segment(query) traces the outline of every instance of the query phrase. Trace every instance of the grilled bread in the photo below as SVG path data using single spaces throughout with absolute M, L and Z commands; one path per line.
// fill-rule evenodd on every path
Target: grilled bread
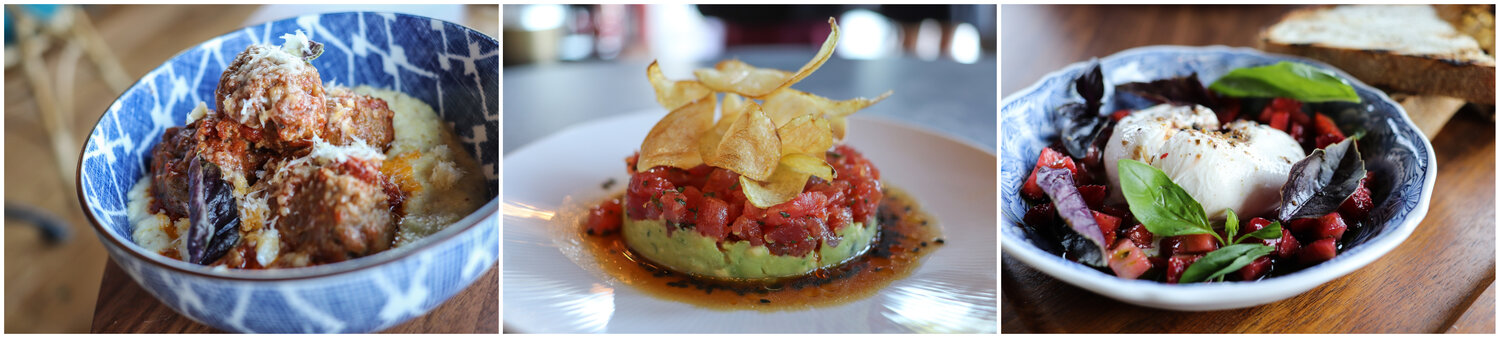
M 1495 103 L 1495 61 L 1474 38 L 1463 34 L 1438 17 L 1433 7 L 1425 5 L 1409 6 L 1354 5 L 1350 6 L 1323 6 L 1292 11 L 1276 24 L 1262 31 L 1258 48 L 1271 52 L 1304 56 L 1326 62 L 1345 71 L 1367 83 L 1403 92 L 1454 97 L 1476 103 L 1491 104 Z

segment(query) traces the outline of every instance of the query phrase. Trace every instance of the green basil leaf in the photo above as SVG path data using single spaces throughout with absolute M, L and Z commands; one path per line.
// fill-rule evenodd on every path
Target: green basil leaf
M 1221 248 L 1207 254 L 1196 261 L 1185 270 L 1178 283 L 1193 283 L 1216 278 L 1238 270 L 1251 263 L 1256 259 L 1272 252 L 1274 248 L 1261 244 L 1236 244 Z
M 1117 163 L 1121 188 L 1132 213 L 1141 224 L 1155 236 L 1165 237 L 1194 234 L 1211 234 L 1217 238 L 1201 205 L 1161 171 L 1142 162 L 1130 159 L 1121 159 Z
M 1259 230 L 1248 234 L 1241 238 L 1241 239 L 1253 237 L 1253 238 L 1266 239 L 1276 239 L 1281 237 L 1283 233 L 1281 230 L 1281 226 L 1279 222 L 1274 222 Z
M 1225 228 L 1225 239 L 1232 240 L 1237 236 L 1239 228 L 1239 222 L 1237 216 L 1232 209 L 1226 208 L 1227 216 L 1224 228 Z M 1228 244 L 1234 244 L 1233 242 Z
M 1283 61 L 1272 65 L 1234 69 L 1210 85 L 1210 89 L 1223 95 L 1233 97 L 1287 97 L 1306 102 L 1323 102 L 1328 101 L 1361 102 L 1356 91 L 1344 80 L 1331 72 L 1301 63 Z

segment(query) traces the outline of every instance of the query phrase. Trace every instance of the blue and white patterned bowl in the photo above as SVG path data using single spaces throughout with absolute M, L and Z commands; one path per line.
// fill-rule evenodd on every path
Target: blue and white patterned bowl
M 115 101 L 97 123 L 84 146 L 78 170 L 79 200 L 112 259 L 140 285 L 179 313 L 221 330 L 243 332 L 375 332 L 428 312 L 467 286 L 493 266 L 498 256 L 498 134 L 498 42 L 494 38 L 453 23 L 405 14 L 358 12 L 302 16 L 238 30 L 207 41 L 182 52 L 144 76 Z M 183 125 L 188 112 L 200 101 L 211 102 L 219 77 L 228 62 L 252 43 L 280 44 L 279 36 L 300 30 L 325 45 L 325 54 L 313 61 L 323 80 L 344 85 L 370 85 L 404 92 L 433 106 L 478 161 L 490 186 L 488 203 L 458 223 L 410 245 L 350 261 L 298 269 L 216 271 L 147 252 L 134 244 L 126 215 L 127 191 L 149 171 L 146 159 L 166 128 Z
M 1020 223 L 1027 209 L 1018 193 L 1042 149 L 1058 137 L 1052 118 L 1056 107 L 1076 99 L 1070 83 L 1085 70 L 1086 63 L 1077 63 L 1043 77 L 1039 82 L 1001 101 L 1001 156 L 1002 251 L 1034 268 L 1073 285 L 1129 303 L 1166 309 L 1198 311 L 1249 307 L 1288 298 L 1358 269 L 1392 250 L 1412 233 L 1427 212 L 1436 173 L 1435 157 L 1430 143 L 1409 119 L 1403 109 L 1379 91 L 1324 63 L 1295 57 L 1267 54 L 1249 48 L 1157 46 L 1132 49 L 1101 59 L 1107 91 L 1104 111 L 1144 108 L 1148 103 L 1126 94 L 1114 96 L 1112 87 L 1118 84 L 1183 76 L 1196 72 L 1203 83 L 1209 83 L 1235 68 L 1265 65 L 1285 60 L 1305 63 L 1327 69 L 1350 81 L 1363 101 L 1359 104 L 1347 104 L 1325 112 L 1342 127 L 1368 130 L 1358 145 L 1369 169 L 1377 174 L 1371 186 L 1376 205 L 1366 229 L 1354 230 L 1345 250 L 1332 260 L 1291 274 L 1258 281 L 1178 285 L 1146 281 L 1121 279 L 1068 260 L 1039 248 Z

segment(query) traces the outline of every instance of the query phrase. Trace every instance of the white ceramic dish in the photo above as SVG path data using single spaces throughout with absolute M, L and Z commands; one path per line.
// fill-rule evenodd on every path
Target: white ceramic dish
M 1122 279 L 1067 260 L 1032 245 L 1019 225 L 1025 202 L 1018 197 L 1019 187 L 1030 171 L 1041 148 L 1052 139 L 1055 129 L 1049 121 L 1050 111 L 1069 97 L 1071 80 L 1084 70 L 1086 62 L 1076 63 L 1052 73 L 1001 102 L 1002 209 L 1002 251 L 1029 266 L 1065 282 L 1120 301 L 1148 307 L 1187 311 L 1206 311 L 1248 307 L 1282 300 L 1309 290 L 1373 262 L 1400 244 L 1415 230 L 1427 212 L 1436 175 L 1436 165 L 1431 146 L 1399 106 L 1389 99 L 1385 94 L 1332 67 L 1312 60 L 1264 53 L 1252 49 L 1217 46 L 1206 47 L 1152 46 L 1123 51 L 1100 60 L 1105 70 L 1106 89 L 1125 82 L 1152 80 L 1195 73 L 1207 84 L 1232 69 L 1290 60 L 1325 68 L 1350 81 L 1364 100 L 1361 113 L 1334 115 L 1349 118 L 1338 122 L 1357 124 L 1370 132 L 1360 146 L 1377 145 L 1361 149 L 1367 164 L 1383 182 L 1376 185 L 1376 206 L 1372 213 L 1373 227 L 1360 232 L 1352 248 L 1347 248 L 1332 260 L 1288 274 L 1253 282 L 1233 282 L 1184 285 Z M 1102 111 L 1114 111 L 1111 102 Z
M 883 181 L 908 191 L 940 225 L 947 244 L 924 258 L 913 275 L 895 282 L 868 298 L 836 306 L 791 312 L 726 311 L 709 309 L 646 295 L 604 274 L 565 228 L 577 226 L 577 218 L 590 204 L 621 190 L 621 183 L 608 190 L 600 188 L 604 181 L 628 182 L 623 159 L 635 152 L 644 136 L 664 112 L 652 110 L 575 126 L 526 146 L 505 157 L 502 213 L 504 217 L 503 313 L 506 330 L 521 332 L 586 332 L 590 333 L 645 332 L 739 333 L 984 332 L 996 332 L 996 155 L 937 134 L 882 120 L 852 117 L 847 142 L 872 160 L 881 171 Z

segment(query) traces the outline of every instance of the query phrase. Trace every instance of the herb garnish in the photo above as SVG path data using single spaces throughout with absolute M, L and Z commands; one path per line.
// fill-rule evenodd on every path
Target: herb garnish
M 1281 238 L 1282 232 L 1278 221 L 1254 232 L 1239 237 L 1239 220 L 1233 210 L 1226 210 L 1227 218 L 1224 227 L 1224 238 L 1214 231 L 1201 205 L 1161 171 L 1142 162 L 1129 159 L 1121 159 L 1117 164 L 1120 174 L 1120 184 L 1131 211 L 1146 229 L 1154 235 L 1165 237 L 1207 233 L 1216 238 L 1222 247 L 1207 254 L 1190 265 L 1179 279 L 1180 283 L 1198 282 L 1217 278 L 1221 280 L 1227 274 L 1238 270 L 1273 251 L 1273 247 L 1257 243 L 1239 243 L 1249 238 L 1270 239 Z
M 1210 85 L 1210 89 L 1223 95 L 1231 97 L 1285 97 L 1304 102 L 1322 102 L 1329 101 L 1360 102 L 1360 98 L 1354 89 L 1344 80 L 1331 72 L 1305 64 L 1282 61 L 1275 64 L 1257 67 L 1238 68 L 1231 71 Z

